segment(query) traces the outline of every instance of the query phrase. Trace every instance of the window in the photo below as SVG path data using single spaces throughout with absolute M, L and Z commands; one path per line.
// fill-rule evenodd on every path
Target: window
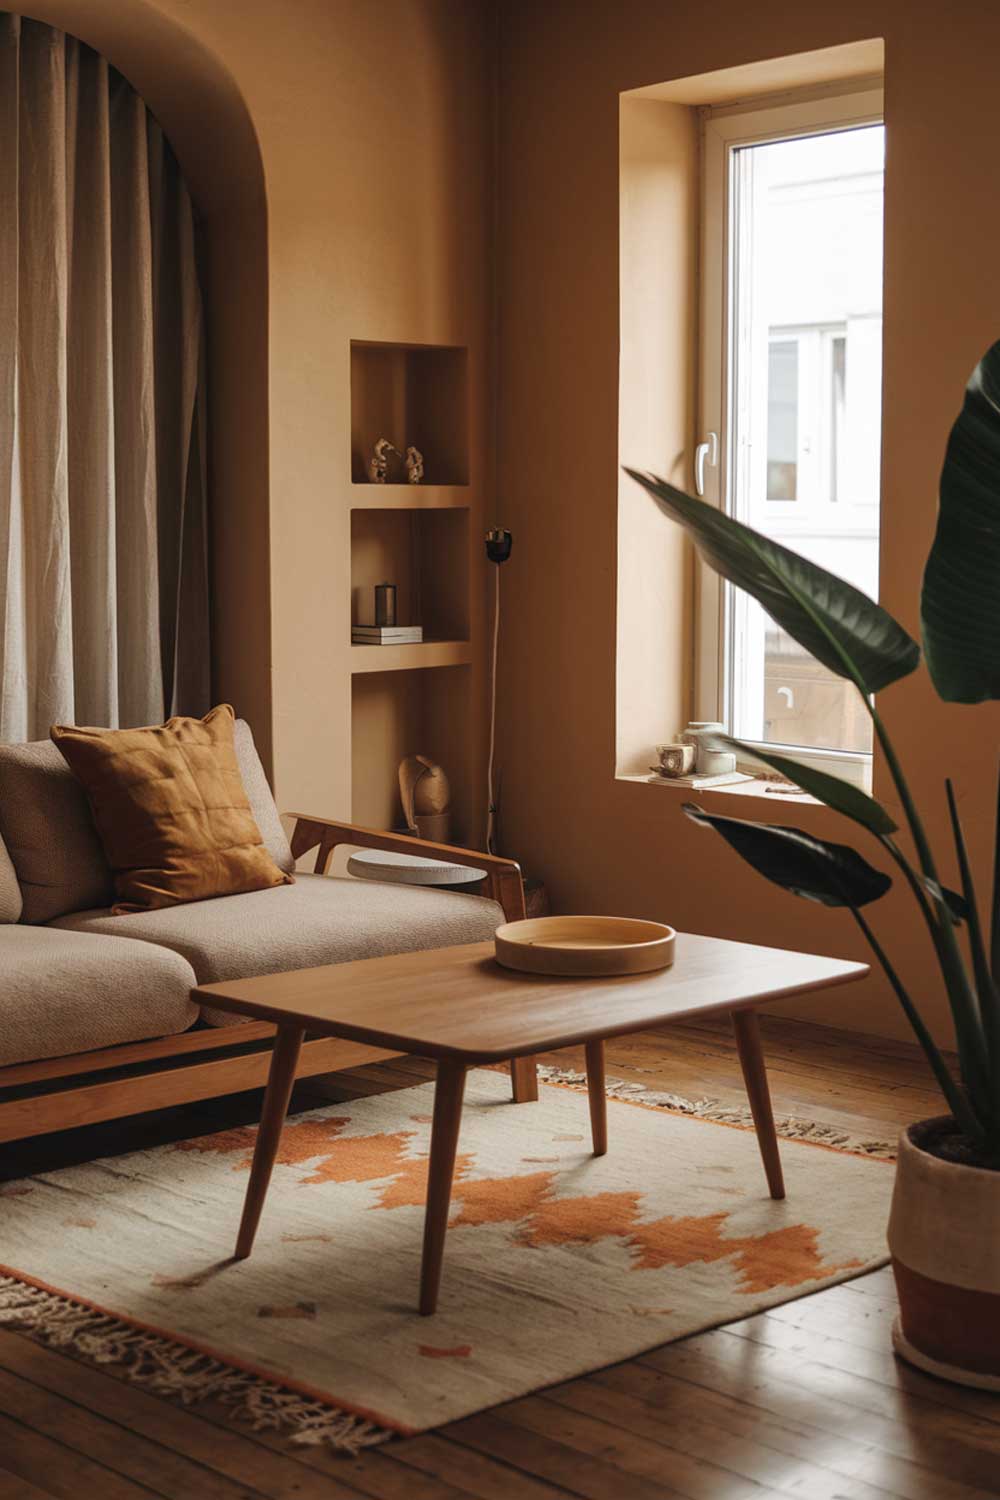
M 798 340 L 772 336 L 769 342 L 767 384 L 767 471 L 766 496 L 769 501 L 796 500 L 798 488 L 798 467 L 799 351 Z
M 703 493 L 731 514 L 876 596 L 878 569 L 884 139 L 880 91 L 870 90 L 761 108 L 705 111 L 701 422 Z M 854 689 L 804 652 L 752 601 L 703 570 L 700 579 L 696 717 L 721 720 L 742 740 L 784 747 L 860 783 L 870 776 L 871 725 Z

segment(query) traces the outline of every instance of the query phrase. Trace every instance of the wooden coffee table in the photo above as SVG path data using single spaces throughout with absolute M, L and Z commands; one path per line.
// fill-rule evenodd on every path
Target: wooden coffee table
M 755 1008 L 761 1003 L 862 978 L 868 965 L 679 933 L 672 968 L 651 974 L 589 980 L 534 976 L 507 970 L 496 963 L 491 942 L 370 959 L 200 987 L 194 994 L 202 1003 L 278 1025 L 270 1072 L 235 1255 L 243 1259 L 250 1255 L 280 1139 L 302 1041 L 306 1033 L 347 1039 L 437 1060 L 437 1076 L 432 1126 L 419 1307 L 424 1315 L 436 1310 L 467 1068 L 472 1066 L 534 1057 L 538 1053 L 584 1043 L 594 1154 L 607 1151 L 604 1039 L 696 1016 L 730 1011 L 769 1191 L 777 1199 L 785 1193 Z

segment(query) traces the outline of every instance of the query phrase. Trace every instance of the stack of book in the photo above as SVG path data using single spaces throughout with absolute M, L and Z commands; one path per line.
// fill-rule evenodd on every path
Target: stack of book
M 353 625 L 352 630 L 352 643 L 366 645 L 397 645 L 423 642 L 423 629 L 420 625 L 402 626 L 383 626 Z
M 712 774 L 694 774 L 670 777 L 655 772 L 645 779 L 649 782 L 663 785 L 682 786 L 694 789 L 706 789 L 733 785 L 753 780 L 753 776 L 737 771 Z

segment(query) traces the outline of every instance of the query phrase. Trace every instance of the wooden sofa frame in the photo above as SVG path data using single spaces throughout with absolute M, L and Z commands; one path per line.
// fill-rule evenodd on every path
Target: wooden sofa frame
M 275 1028 L 268 1023 L 251 1023 L 237 1027 L 211 1027 L 90 1052 L 0 1068 L 0 1142 L 27 1138 L 265 1086 Z M 512 860 L 322 818 L 295 814 L 291 848 L 297 860 L 317 847 L 315 873 L 326 874 L 334 849 L 340 844 L 402 852 L 469 863 L 483 870 L 486 892 L 512 921 L 526 915 L 520 867 Z M 300 1078 L 339 1071 L 387 1059 L 400 1054 L 338 1039 L 316 1038 L 303 1043 L 296 1075 Z M 536 1069 L 531 1058 L 511 1064 L 514 1098 L 520 1102 L 537 1098 Z

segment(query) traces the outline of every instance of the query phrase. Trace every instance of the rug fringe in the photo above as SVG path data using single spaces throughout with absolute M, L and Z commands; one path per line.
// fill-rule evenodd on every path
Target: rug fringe
M 694 1100 L 668 1092 L 651 1089 L 639 1083 L 609 1078 L 606 1084 L 607 1096 L 701 1119 L 748 1128 L 754 1126 L 749 1106 L 727 1105 L 709 1096 Z M 806 1141 L 873 1158 L 891 1161 L 896 1159 L 896 1142 L 858 1137 L 844 1130 L 812 1120 L 802 1120 L 789 1115 L 775 1117 L 776 1132 L 783 1138 Z M 583 1091 L 587 1088 L 586 1075 L 578 1071 L 539 1064 L 538 1073 L 542 1081 Z
M 67 1297 L 0 1274 L 0 1325 L 14 1328 L 53 1348 L 68 1351 L 93 1364 L 118 1366 L 125 1379 L 160 1396 L 172 1397 L 185 1405 L 216 1399 L 255 1430 L 288 1431 L 293 1445 L 325 1445 L 353 1456 L 393 1436 L 392 1432 L 360 1416 L 332 1407 L 264 1378 L 239 1369 L 181 1344 L 80 1304 Z

